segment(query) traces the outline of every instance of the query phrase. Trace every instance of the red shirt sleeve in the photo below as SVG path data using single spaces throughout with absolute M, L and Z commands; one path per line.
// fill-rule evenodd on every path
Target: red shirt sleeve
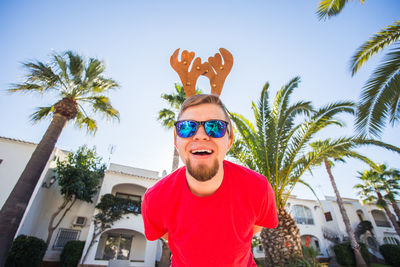
M 255 225 L 256 225 L 268 228 L 273 228 L 277 227 L 278 223 L 277 211 L 274 191 L 268 181 L 266 183 L 266 187 L 263 191 L 263 195 L 258 217 L 257 217 Z
M 163 226 L 163 222 L 162 217 L 160 213 L 160 208 L 159 210 L 155 204 L 154 206 L 152 199 L 148 195 L 146 191 L 142 204 L 142 215 L 144 223 L 145 233 L 146 238 L 151 241 L 156 240 L 160 238 L 166 233 L 167 233 L 167 229 Z

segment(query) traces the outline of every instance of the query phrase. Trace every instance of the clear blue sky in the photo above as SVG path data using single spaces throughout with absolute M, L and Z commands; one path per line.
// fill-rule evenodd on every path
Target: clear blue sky
M 21 62 L 33 59 L 48 61 L 50 53 L 73 50 L 89 57 L 97 57 L 106 61 L 107 75 L 120 83 L 121 88 L 110 95 L 113 104 L 121 113 L 121 123 L 99 122 L 99 131 L 95 137 L 89 136 L 69 125 L 64 130 L 57 144 L 60 149 L 74 150 L 83 144 L 96 145 L 98 152 L 107 160 L 109 156 L 108 147 L 113 144 L 116 148 L 110 162 L 159 171 L 171 169 L 173 148 L 173 132 L 165 130 L 156 119 L 157 112 L 167 104 L 159 97 L 163 93 L 173 92 L 173 84 L 180 80 L 169 64 L 169 57 L 176 48 L 189 49 L 205 60 L 221 47 L 226 47 L 233 54 L 235 62 L 231 73 L 227 78 L 221 98 L 230 110 L 252 118 L 250 107 L 252 101 L 257 101 L 264 83 L 269 80 L 271 87 L 271 95 L 294 76 L 301 76 L 302 82 L 295 92 L 293 101 L 300 99 L 311 100 L 316 107 L 338 100 L 358 100 L 363 85 L 381 58 L 373 58 L 353 79 L 348 70 L 348 63 L 355 50 L 374 33 L 395 21 L 400 13 L 400 2 L 396 0 L 367 0 L 363 6 L 357 1 L 350 2 L 340 15 L 327 21 L 319 21 L 315 13 L 318 1 L 148 1 L 0 1 L 0 135 L 35 142 L 39 142 L 49 123 L 45 121 L 34 125 L 28 120 L 35 107 L 54 103 L 54 99 L 37 95 L 9 94 L 5 91 L 11 84 L 22 81 L 24 73 Z M 333 171 L 343 197 L 355 197 L 352 187 L 357 182 L 356 174 L 368 166 L 350 159 L 346 164 L 338 164 Z M 334 195 L 324 169 L 314 170 L 314 176 L 305 178 L 319 194 Z M 359 150 L 378 162 L 385 162 L 391 167 L 399 168 L 399 155 L 370 147 Z M 320 138 L 353 134 L 352 120 L 347 116 L 347 128 L 339 130 L 332 128 L 322 133 Z M 400 146 L 398 129 L 389 127 L 384 130 L 383 141 Z M 311 193 L 299 185 L 294 193 L 301 197 L 312 197 Z M 205 93 L 209 91 L 208 81 L 202 77 L 197 84 Z

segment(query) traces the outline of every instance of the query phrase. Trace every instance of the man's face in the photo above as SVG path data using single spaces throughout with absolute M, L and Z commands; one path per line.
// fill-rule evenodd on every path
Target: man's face
M 199 126 L 198 130 L 192 137 L 186 138 L 179 137 L 174 130 L 175 145 L 183 162 L 186 166 L 189 174 L 199 181 L 207 181 L 214 177 L 220 168 L 227 152 L 232 144 L 232 138 L 229 137 L 228 130 L 222 138 L 213 138 L 208 136 L 205 132 L 203 126 Z M 221 107 L 215 104 L 201 104 L 189 108 L 184 111 L 179 120 L 188 120 L 205 121 L 214 119 L 227 120 Z M 202 150 L 202 154 L 198 152 Z M 207 150 L 207 154 L 203 152 Z

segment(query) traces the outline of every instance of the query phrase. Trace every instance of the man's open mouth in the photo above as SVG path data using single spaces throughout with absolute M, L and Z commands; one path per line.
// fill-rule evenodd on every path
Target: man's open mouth
M 200 150 L 193 150 L 190 152 L 194 155 L 210 155 L 214 152 L 212 150 L 200 149 L 202 150 L 198 149 Z

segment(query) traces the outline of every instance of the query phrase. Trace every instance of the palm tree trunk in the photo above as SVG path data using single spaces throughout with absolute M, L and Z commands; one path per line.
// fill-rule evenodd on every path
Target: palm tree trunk
M 179 162 L 179 155 L 177 150 L 174 146 L 173 162 L 172 167 L 172 172 L 176 170 L 177 168 L 178 170 Z
M 32 194 L 41 175 L 51 155 L 59 136 L 67 122 L 67 118 L 58 114 L 54 114 L 52 121 L 42 139 L 36 148 L 26 166 L 14 188 L 5 203 L 0 212 L 0 266 L 4 265 L 7 256 L 15 235 L 23 216 Z
M 338 190 L 333 176 L 331 171 L 331 167 L 330 164 L 327 159 L 324 159 L 324 163 L 333 188 L 337 199 L 337 201 L 346 229 L 348 235 L 350 240 L 351 246 L 353 250 L 355 255 L 356 265 L 361 267 L 367 266 L 367 265 L 362 256 L 359 244 L 357 242 L 353 231 L 350 225 L 350 221 L 347 214 L 346 210 L 345 210 L 343 202 Z
M 284 208 L 280 208 L 278 212 L 278 220 L 279 222 L 277 227 L 273 229 L 263 228 L 261 234 L 261 240 L 263 247 L 265 255 L 265 260 L 266 266 L 285 266 L 290 263 L 293 258 L 302 256 L 302 252 L 300 234 L 299 230 L 294 220 L 291 216 Z
M 400 228 L 393 214 L 389 209 L 386 203 L 384 206 L 383 204 L 383 209 L 384 209 L 392 224 L 395 229 L 396 232 L 399 236 L 400 238 Z M 380 192 L 378 191 L 376 191 L 378 198 L 378 202 L 385 202 L 385 200 L 383 200 L 383 198 Z
M 392 206 L 395 212 L 397 217 L 397 221 L 400 221 L 400 210 L 396 202 L 397 201 L 391 201 Z

